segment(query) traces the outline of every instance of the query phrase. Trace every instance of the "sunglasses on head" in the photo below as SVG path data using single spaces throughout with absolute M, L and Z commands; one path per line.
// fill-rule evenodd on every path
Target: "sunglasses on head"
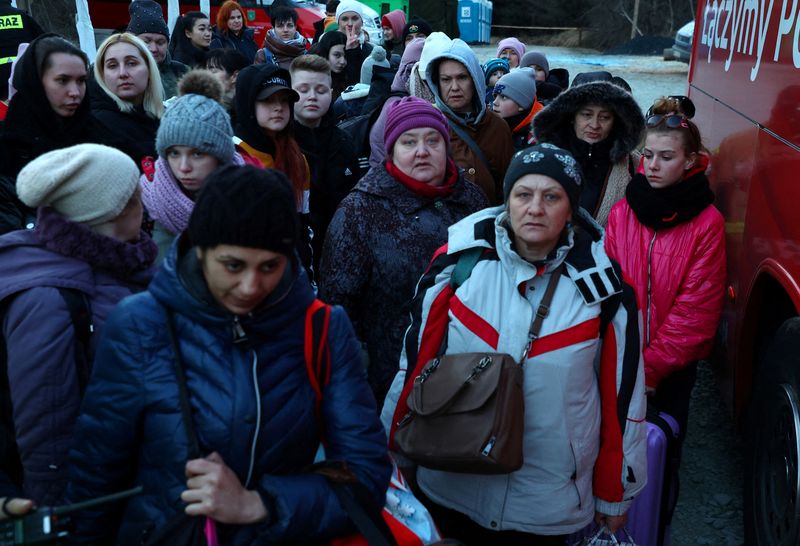
M 646 123 L 646 128 L 653 128 L 657 127 L 663 123 L 665 124 L 667 128 L 674 129 L 683 128 L 688 129 L 689 127 L 686 116 L 677 114 L 671 114 L 667 115 L 653 115 L 647 118 Z
M 687 119 L 691 119 L 695 116 L 696 110 L 693 101 L 689 97 L 681 95 L 673 95 L 666 97 L 669 99 L 676 100 L 679 106 L 679 110 Z M 653 116 L 653 105 L 647 110 L 647 117 Z

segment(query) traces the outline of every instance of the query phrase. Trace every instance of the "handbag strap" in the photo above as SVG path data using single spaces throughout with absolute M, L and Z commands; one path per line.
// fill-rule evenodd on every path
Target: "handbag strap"
M 538 338 L 544 318 L 549 314 L 550 306 L 559 280 L 564 270 L 564 263 L 562 262 L 552 273 L 541 301 L 534 315 L 529 329 L 528 338 L 528 342 L 519 360 L 520 365 L 522 365 L 530 351 L 534 341 Z
M 166 318 L 166 325 L 172 348 L 174 355 L 174 366 L 179 392 L 183 424 L 187 434 L 189 454 L 190 459 L 200 458 L 202 456 L 199 446 L 192 418 L 192 411 L 190 403 L 190 397 L 184 372 L 184 367 L 176 335 L 172 314 L 169 309 L 165 308 Z
M 450 121 L 449 126 L 472 151 L 484 165 L 489 172 L 492 173 L 492 167 L 483 151 L 477 144 L 458 123 L 459 122 L 448 120 Z

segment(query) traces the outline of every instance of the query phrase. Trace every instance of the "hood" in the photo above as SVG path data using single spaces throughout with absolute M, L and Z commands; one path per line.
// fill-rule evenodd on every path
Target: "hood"
M 268 151 L 272 149 L 271 141 L 258 124 L 255 113 L 256 97 L 261 90 L 261 83 L 275 76 L 282 78 L 289 82 L 291 81 L 289 71 L 277 65 L 264 65 L 251 65 L 241 70 L 237 78 L 236 87 L 236 92 L 234 100 L 236 117 L 235 135 L 257 149 L 264 151 Z M 293 114 L 293 107 L 291 112 L 290 120 Z
M 381 18 L 381 26 L 390 26 L 393 32 L 395 42 L 399 42 L 402 38 L 403 31 L 406 24 L 406 17 L 404 11 L 401 9 L 397 9 L 387 13 Z M 390 25 L 384 25 L 387 21 Z
M 570 149 L 570 135 L 574 135 L 573 123 L 576 112 L 585 105 L 592 104 L 605 105 L 613 111 L 615 116 L 613 128 L 608 138 L 613 142 L 610 148 L 610 159 L 614 162 L 619 161 L 639 146 L 644 132 L 644 118 L 640 108 L 631 94 L 618 86 L 607 82 L 594 82 L 576 86 L 562 93 L 546 106 L 533 120 L 533 126 L 537 141 L 551 143 L 568 150 Z
M 454 60 L 466 66 L 474 84 L 473 107 L 476 114 L 475 124 L 480 123 L 486 113 L 486 106 L 484 100 L 486 92 L 485 80 L 481 66 L 470 46 L 460 39 L 454 39 L 448 43 L 444 42 L 434 41 L 427 43 L 422 53 L 431 53 L 430 61 L 425 69 L 425 81 L 436 96 L 435 105 L 452 119 L 460 119 L 441 99 L 438 82 L 438 67 L 443 60 Z M 435 48 L 431 51 L 427 51 L 429 47 Z
M 161 304 L 190 321 L 199 323 L 209 328 L 228 331 L 233 342 L 233 328 L 235 316 L 216 303 L 206 286 L 200 263 L 196 256 L 194 248 L 189 245 L 187 238 L 182 236 L 175 240 L 149 286 L 148 290 Z M 247 315 L 239 316 L 238 320 L 251 340 L 256 342 L 281 335 L 287 324 L 292 324 L 299 315 L 303 315 L 315 296 L 305 271 L 299 264 L 299 260 L 290 260 L 283 278 L 276 288 L 257 309 Z

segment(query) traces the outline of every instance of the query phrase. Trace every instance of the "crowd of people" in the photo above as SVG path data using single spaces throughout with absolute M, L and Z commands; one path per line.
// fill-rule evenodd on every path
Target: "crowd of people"
M 227 0 L 215 15 L 185 12 L 170 33 L 157 1 L 134 0 L 127 29 L 104 40 L 93 60 L 65 38 L 35 29 L 14 60 L 0 133 L 0 514 L 13 518 L 39 506 L 85 501 L 138 485 L 144 490 L 133 498 L 75 513 L 71 540 L 77 544 L 144 544 L 185 514 L 201 521 L 210 544 L 315 544 L 354 533 L 351 514 L 331 478 L 331 465 L 370 511 L 381 509 L 396 464 L 445 537 L 466 545 L 558 545 L 593 521 L 615 532 L 647 480 L 645 422 L 649 406 L 670 413 L 685 436 L 697 361 L 708 356 L 722 311 L 725 277 L 724 224 L 705 173 L 710 163 L 688 97 L 662 96 L 644 114 L 625 81 L 604 71 L 570 75 L 515 37 L 504 38 L 483 65 L 470 46 L 397 9 L 382 16 L 383 45 L 369 42 L 359 2 L 331 0 L 313 38 L 301 35 L 295 9 L 277 1 L 271 9 L 272 28 L 258 45 L 240 4 Z M 505 474 L 478 474 L 428 468 L 398 451 L 394 434 L 409 414 L 409 393 L 427 363 L 444 355 L 484 352 L 522 355 L 524 408 L 521 468 Z M 319 348 L 310 334 L 320 308 L 326 317 Z M 464 278 L 464 255 L 476 256 Z M 326 363 L 318 379 L 313 363 Z

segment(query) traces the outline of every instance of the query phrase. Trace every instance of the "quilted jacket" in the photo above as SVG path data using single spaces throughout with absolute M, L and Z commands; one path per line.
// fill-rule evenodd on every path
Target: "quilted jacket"
M 233 316 L 216 304 L 208 291 L 192 248 L 178 255 L 179 238 L 146 292 L 124 299 L 108 319 L 106 333 L 97 351 L 94 370 L 76 427 L 67 497 L 71 503 L 92 498 L 139 484 L 145 491 L 127 502 L 126 506 L 108 505 L 76 515 L 76 544 L 114 544 L 135 544 L 184 508 L 179 494 L 187 488 L 184 467 L 188 457 L 187 437 L 182 421 L 173 354 L 165 325 L 165 308 L 171 310 L 185 371 L 200 449 L 204 453 L 218 452 L 246 488 L 259 492 L 270 514 L 266 522 L 244 526 L 220 526 L 224 545 L 299 543 L 349 532 L 350 522 L 325 478 L 306 469 L 314 460 L 321 436 L 325 438 L 327 459 L 345 462 L 366 487 L 376 508 L 383 506 L 391 469 L 374 401 L 361 368 L 360 348 L 343 309 L 333 308 L 328 335 L 331 358 L 331 378 L 322 395 L 321 422 L 315 417 L 315 398 L 304 361 L 304 312 L 315 296 L 302 268 L 289 267 L 281 283 L 257 310 L 245 316 Z
M 712 204 L 690 221 L 667 229 L 655 230 L 639 222 L 627 201 L 623 199 L 612 208 L 606 233 L 606 250 L 611 257 L 619 261 L 627 281 L 634 287 L 638 301 L 644 315 L 644 356 L 647 386 L 655 388 L 663 378 L 686 365 L 705 357 L 710 353 L 722 310 L 726 275 L 724 220 L 721 214 Z

